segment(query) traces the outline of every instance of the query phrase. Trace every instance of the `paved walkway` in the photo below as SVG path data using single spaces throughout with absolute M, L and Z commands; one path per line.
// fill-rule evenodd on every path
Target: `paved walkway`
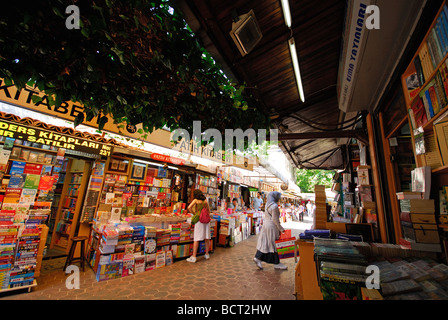
M 184 260 L 180 260 L 169 266 L 133 275 L 127 277 L 100 282 L 96 282 L 93 270 L 86 266 L 85 272 L 81 271 L 80 284 L 80 289 L 67 289 L 65 284 L 67 277 L 62 270 L 66 258 L 59 258 L 43 261 L 41 274 L 37 281 L 38 285 L 30 293 L 21 291 L 5 294 L 0 294 L 0 300 L 117 300 L 255 300 L 294 300 L 294 281 L 295 265 L 294 258 L 285 259 L 281 261 L 288 266 L 288 270 L 275 270 L 272 265 L 265 264 L 265 269 L 259 270 L 252 261 L 256 250 L 257 235 L 237 244 L 230 248 L 217 247 L 206 261 L 201 255 L 195 265 Z M 292 234 L 296 235 L 311 226 L 311 218 L 305 217 L 305 222 L 289 222 L 282 224 L 286 228 L 292 230 Z

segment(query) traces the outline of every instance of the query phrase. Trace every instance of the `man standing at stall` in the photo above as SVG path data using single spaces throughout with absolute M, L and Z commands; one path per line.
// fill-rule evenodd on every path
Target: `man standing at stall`
M 261 206 L 263 202 L 262 198 L 261 197 L 261 192 L 258 192 L 257 195 L 257 197 L 253 198 L 252 201 L 251 207 L 256 210 L 260 210 Z

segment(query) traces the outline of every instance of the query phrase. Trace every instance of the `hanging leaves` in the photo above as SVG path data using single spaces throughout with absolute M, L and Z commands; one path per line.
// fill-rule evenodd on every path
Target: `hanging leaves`
M 179 9 L 170 1 L 131 0 L 127 1 L 99 0 L 92 2 L 74 2 L 79 6 L 81 28 L 69 30 L 65 26 L 65 9 L 67 4 L 61 0 L 53 0 L 42 2 L 16 2 L 14 6 L 0 12 L 0 77 L 22 88 L 31 79 L 39 88 L 44 87 L 47 95 L 56 97 L 48 103 L 58 105 L 65 101 L 75 101 L 84 105 L 86 115 L 78 115 L 75 120 L 75 126 L 94 116 L 110 114 L 117 123 L 124 120 L 132 125 L 142 124 L 146 133 L 167 126 L 173 129 L 180 127 L 192 132 L 193 121 L 201 120 L 202 129 L 213 128 L 220 130 L 240 128 L 267 129 L 270 125 L 268 116 L 255 102 L 246 87 L 230 83 L 223 73 L 220 67 L 204 49 L 197 38 L 186 24 Z M 100 129 L 105 125 L 106 119 L 103 115 L 99 120 Z

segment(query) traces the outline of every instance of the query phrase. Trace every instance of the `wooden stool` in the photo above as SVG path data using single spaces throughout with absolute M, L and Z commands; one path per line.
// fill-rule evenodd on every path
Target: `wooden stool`
M 65 265 L 63 270 L 65 271 L 68 266 L 72 264 L 73 261 L 80 260 L 81 262 L 82 271 L 84 271 L 84 262 L 86 261 L 85 252 L 85 241 L 89 238 L 85 236 L 78 236 L 80 237 L 75 237 L 72 239 L 72 243 L 66 260 Z M 79 242 L 81 243 L 81 247 L 80 256 L 79 258 L 75 258 L 73 257 L 75 252 L 78 241 Z

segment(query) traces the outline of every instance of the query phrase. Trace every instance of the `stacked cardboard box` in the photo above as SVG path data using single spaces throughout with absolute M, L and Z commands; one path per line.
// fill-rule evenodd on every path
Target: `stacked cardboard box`
M 315 207 L 316 205 L 315 212 L 315 229 L 326 229 L 327 215 L 327 208 L 326 199 L 325 186 L 321 185 L 315 185 Z
M 409 246 L 412 249 L 423 251 L 440 252 L 441 248 L 439 234 L 435 214 L 435 204 L 433 199 L 404 199 L 400 201 L 400 217 L 402 229 L 402 244 Z

